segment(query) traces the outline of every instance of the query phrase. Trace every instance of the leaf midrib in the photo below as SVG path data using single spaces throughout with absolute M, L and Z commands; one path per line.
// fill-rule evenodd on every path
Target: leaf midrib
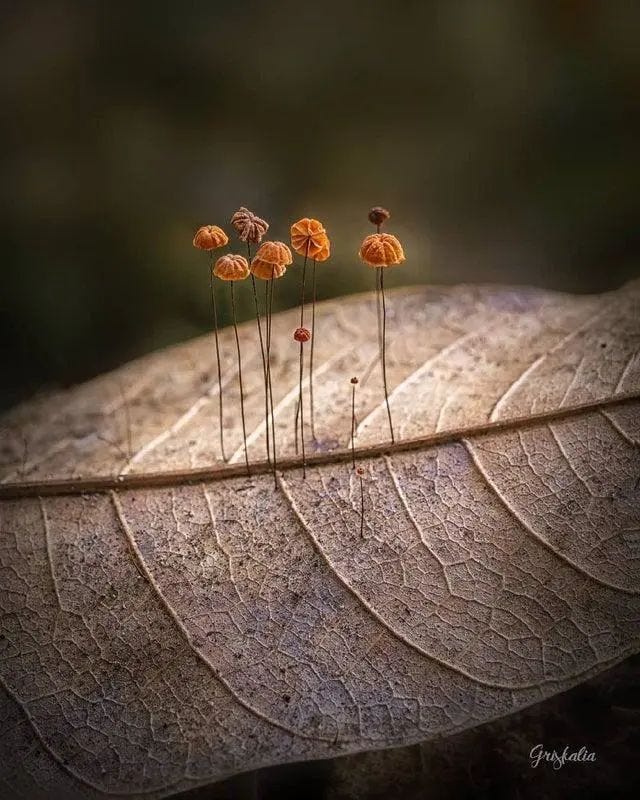
M 112 491 L 163 487 L 224 480 L 238 477 L 249 477 L 268 474 L 273 470 L 267 461 L 250 463 L 251 472 L 249 476 L 243 463 L 218 465 L 200 468 L 117 475 L 100 475 L 74 479 L 51 479 L 35 482 L 20 482 L 0 484 L 0 500 L 60 495 L 98 494 Z M 355 454 L 356 460 L 373 458 L 383 455 L 420 449 L 502 431 L 517 430 L 571 417 L 590 412 L 623 405 L 640 400 L 640 392 L 629 392 L 607 398 L 531 415 L 484 423 L 429 434 L 392 443 L 388 442 L 351 449 L 345 448 L 307 454 L 306 463 L 309 467 L 350 461 Z M 278 472 L 289 472 L 302 467 L 302 456 L 291 456 L 278 461 Z

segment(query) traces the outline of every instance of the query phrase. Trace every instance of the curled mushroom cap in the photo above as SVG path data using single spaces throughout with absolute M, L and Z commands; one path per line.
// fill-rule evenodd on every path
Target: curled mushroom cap
M 282 277 L 286 272 L 286 265 L 275 264 L 259 259 L 254 258 L 251 263 L 251 273 L 257 278 L 264 280 L 276 279 Z
M 309 257 L 318 261 L 326 260 L 329 256 L 330 252 L 330 243 L 324 227 L 318 220 L 310 218 L 304 218 L 294 223 L 291 227 L 291 244 L 294 251 L 300 255 Z
M 207 225 L 199 228 L 194 237 L 193 242 L 193 246 L 199 249 L 208 251 L 225 246 L 228 242 L 228 238 L 226 234 L 220 227 L 212 225 Z
M 303 327 L 299 327 L 295 329 L 293 336 L 294 340 L 300 343 L 308 342 L 311 338 L 311 331 L 307 328 Z
M 244 280 L 249 276 L 250 272 L 249 264 L 243 256 L 234 254 L 228 254 L 220 257 L 216 262 L 213 269 L 213 274 L 217 277 L 225 281 L 233 281 Z
M 315 261 L 320 262 L 326 261 L 330 256 L 330 242 L 327 237 L 326 243 L 317 253 L 313 258 Z
M 237 232 L 241 241 L 248 241 L 255 244 L 259 244 L 269 228 L 269 224 L 264 220 L 245 207 L 242 207 L 234 213 L 231 219 L 231 224 Z
M 286 267 L 292 263 L 292 255 L 290 250 L 284 243 L 276 241 L 268 241 L 261 245 L 251 263 L 251 271 L 255 277 L 265 280 L 282 277 L 286 271 Z
M 399 264 L 405 260 L 405 257 L 401 243 L 395 236 L 385 233 L 376 233 L 366 237 L 362 243 L 359 253 L 359 257 L 363 262 L 372 267 L 387 267 Z

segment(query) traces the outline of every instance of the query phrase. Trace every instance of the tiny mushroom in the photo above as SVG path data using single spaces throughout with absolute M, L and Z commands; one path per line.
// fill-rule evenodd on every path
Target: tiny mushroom
M 225 246 L 228 242 L 228 238 L 226 234 L 220 227 L 213 225 L 207 225 L 199 228 L 194 237 L 193 242 L 193 246 L 198 249 L 209 251 Z
M 400 242 L 394 235 L 385 233 L 376 233 L 368 236 L 363 240 L 359 253 L 360 259 L 369 266 L 376 268 L 384 268 L 402 263 L 405 259 L 404 251 Z

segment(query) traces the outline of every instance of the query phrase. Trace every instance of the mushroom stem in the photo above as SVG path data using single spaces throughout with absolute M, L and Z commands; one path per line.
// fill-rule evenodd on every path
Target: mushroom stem
M 361 471 L 359 474 L 360 488 L 361 504 L 360 515 L 361 521 L 360 530 L 360 534 L 361 538 L 364 538 L 364 496 L 363 479 Z
M 391 436 L 391 442 L 395 444 L 395 439 L 391 413 L 388 394 L 388 390 L 386 368 L 386 310 L 384 290 L 384 267 L 379 267 L 377 271 L 379 272 L 380 293 L 382 308 L 382 317 L 381 354 L 383 378 L 385 399 Z
M 255 308 L 257 326 L 262 360 L 264 381 L 265 401 L 265 419 L 266 447 L 267 461 L 271 463 L 269 424 L 269 405 L 266 358 L 264 340 L 262 330 L 255 275 L 251 274 L 252 290 Z M 249 263 L 251 262 L 251 247 L 249 241 L 247 241 L 247 251 Z
M 382 353 L 382 314 L 380 294 L 380 278 L 381 270 L 376 268 L 376 301 L 377 323 L 377 331 L 379 352 Z
M 355 447 L 355 439 L 357 424 L 355 410 L 355 400 L 356 386 L 359 380 L 355 377 L 351 379 L 352 392 L 351 397 L 351 440 L 350 444 L 351 450 L 352 469 L 359 478 L 360 490 L 360 532 L 361 538 L 364 538 L 364 498 L 363 473 L 363 469 L 356 466 Z
M 269 396 L 271 423 L 271 433 L 272 451 L 273 455 L 272 462 L 274 483 L 274 487 L 277 491 L 278 486 L 277 477 L 277 460 L 273 395 L 270 358 L 272 325 L 273 299 L 274 289 L 274 275 L 265 283 L 265 300 L 267 317 L 266 330 L 266 362 L 267 380 Z
M 310 413 L 310 420 L 312 439 L 316 443 L 314 404 L 313 378 L 314 360 L 315 326 L 316 294 L 316 260 L 314 257 L 312 271 L 312 322 L 311 327 L 312 335 L 310 353 L 309 376 Z
M 223 413 L 223 397 L 219 340 L 218 329 L 217 306 L 216 301 L 212 267 L 210 270 L 210 292 L 212 312 L 213 319 L 217 368 L 218 388 L 218 406 L 219 428 L 219 438 L 222 457 L 226 463 L 227 457 L 225 453 L 224 442 Z
M 245 460 L 248 475 L 250 470 L 247 447 L 246 427 L 244 405 L 244 398 L 242 374 L 241 352 L 238 332 L 234 288 L 234 280 L 230 281 L 230 290 L 232 313 L 236 344 L 238 361 L 238 371 L 240 394 L 241 412 Z
M 356 470 L 355 449 L 356 421 L 355 410 L 355 396 L 356 384 L 352 382 L 352 400 L 351 407 L 352 412 L 351 425 L 351 443 L 352 465 L 353 470 Z
M 303 479 L 306 479 L 306 458 L 304 438 L 304 419 L 303 396 L 302 388 L 304 364 L 303 341 L 299 342 L 299 394 L 295 420 L 296 449 L 297 449 L 298 431 L 298 411 L 300 422 L 300 438 L 302 454 L 302 467 Z M 305 283 L 309 244 L 307 242 L 305 253 L 302 272 L 301 287 L 300 314 L 300 328 L 304 328 Z

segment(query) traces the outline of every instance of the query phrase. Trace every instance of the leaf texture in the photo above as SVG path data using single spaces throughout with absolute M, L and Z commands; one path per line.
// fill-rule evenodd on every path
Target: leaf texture
M 0 445 L 0 633 L 0 778 L 9 797 L 160 797 L 260 766 L 399 745 L 457 731 L 512 712 L 566 689 L 637 651 L 640 637 L 640 283 L 606 295 L 572 296 L 530 289 L 490 287 L 418 288 L 390 293 L 388 304 L 388 374 L 398 447 L 389 446 L 377 342 L 375 297 L 365 295 L 323 304 L 318 309 L 314 382 L 316 436 L 305 481 L 295 456 L 293 420 L 298 392 L 294 311 L 274 317 L 273 381 L 279 454 L 283 461 L 277 490 L 263 465 L 249 477 L 236 474 L 244 462 L 232 331 L 222 332 L 226 446 L 236 466 L 220 466 L 217 383 L 211 336 L 156 353 L 70 391 L 32 401 L 4 415 Z M 254 322 L 240 327 L 251 460 L 265 459 L 263 375 Z M 359 375 L 356 443 L 364 477 L 365 525 L 360 535 L 360 483 L 347 460 L 351 426 L 349 377 Z

